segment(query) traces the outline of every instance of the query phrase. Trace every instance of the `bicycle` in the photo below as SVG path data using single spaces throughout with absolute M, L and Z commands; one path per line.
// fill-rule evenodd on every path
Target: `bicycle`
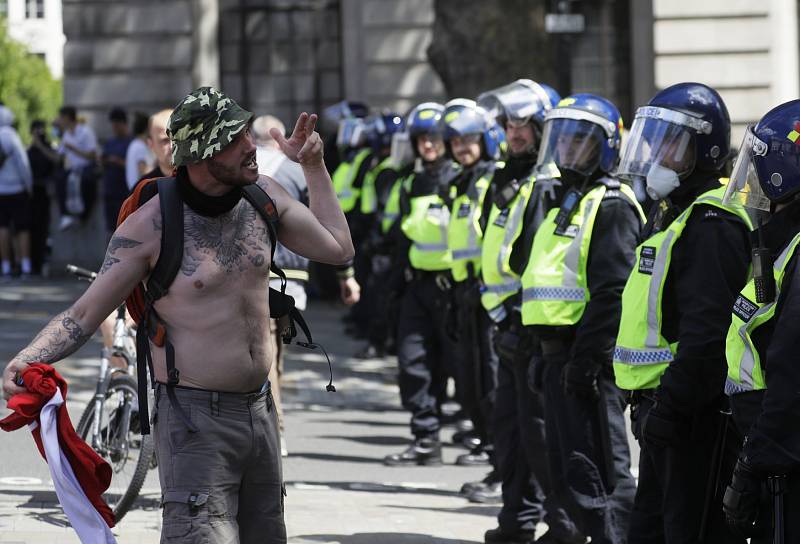
M 128 512 L 140 492 L 151 464 L 155 467 L 154 444 L 152 436 L 140 434 L 136 372 L 135 334 L 126 323 L 125 305 L 123 303 L 116 312 L 112 347 L 103 347 L 94 397 L 83 411 L 76 429 L 77 434 L 112 466 L 112 481 L 104 497 L 114 513 L 117 523 Z M 97 277 L 96 273 L 68 264 L 67 270 L 83 280 L 91 282 Z M 112 356 L 124 359 L 125 368 L 114 367 L 111 363 Z

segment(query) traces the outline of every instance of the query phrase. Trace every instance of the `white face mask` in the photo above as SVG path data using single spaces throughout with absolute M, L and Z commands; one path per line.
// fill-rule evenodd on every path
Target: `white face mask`
M 675 171 L 657 164 L 653 164 L 647 174 L 646 179 L 647 193 L 650 198 L 654 200 L 660 200 L 664 198 L 680 186 L 680 181 L 678 175 Z

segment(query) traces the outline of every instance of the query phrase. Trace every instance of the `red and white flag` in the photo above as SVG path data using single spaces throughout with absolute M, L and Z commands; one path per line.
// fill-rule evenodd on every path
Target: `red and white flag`
M 8 406 L 14 413 L 0 421 L 0 428 L 6 431 L 13 431 L 27 424 L 41 454 L 48 463 L 57 496 L 70 523 L 84 544 L 109 544 L 117 543 L 109 528 L 115 525 L 114 514 L 101 496 L 111 482 L 111 467 L 77 435 L 68 414 L 65 402 L 67 391 L 67 382 L 49 365 L 34 362 L 21 375 L 27 391 L 9 398 Z

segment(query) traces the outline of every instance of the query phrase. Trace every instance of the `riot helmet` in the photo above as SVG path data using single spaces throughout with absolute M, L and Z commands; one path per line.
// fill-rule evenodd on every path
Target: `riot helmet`
M 340 120 L 339 123 L 336 138 L 336 145 L 341 150 L 354 149 L 367 146 L 367 127 L 363 118 L 352 117 Z
M 459 98 L 452 100 L 445 104 L 445 110 L 441 119 L 443 136 L 447 152 L 452 158 L 456 158 L 450 143 L 457 138 L 466 143 L 472 141 L 480 145 L 481 150 L 479 160 L 496 160 L 500 158 L 501 152 L 501 147 L 504 137 L 503 132 L 494 120 L 489 117 L 487 112 L 473 101 L 468 99 Z
M 441 104 L 433 102 L 427 102 L 417 105 L 407 116 L 406 124 L 410 142 L 414 156 L 432 162 L 432 155 L 427 158 L 421 155 L 419 151 L 419 142 L 420 138 L 424 138 L 430 145 L 438 150 L 444 151 L 441 122 L 445 107 Z
M 646 180 L 648 195 L 654 200 L 665 198 L 695 171 L 720 172 L 730 156 L 730 120 L 728 111 L 721 97 L 714 89 L 699 83 L 680 83 L 662 90 L 645 106 L 637 109 L 618 172 L 620 177 L 633 181 Z
M 540 168 L 555 164 L 565 180 L 573 178 L 588 179 L 599 171 L 606 174 L 610 173 L 616 165 L 620 149 L 622 122 L 621 116 L 617 108 L 607 99 L 591 94 L 575 94 L 562 100 L 546 114 L 543 135 L 537 163 Z
M 375 152 L 379 152 L 385 149 L 390 149 L 392 141 L 393 134 L 403 131 L 405 124 L 404 120 L 399 114 L 392 112 L 384 112 L 384 113 L 367 118 L 365 124 L 366 140 Z
M 761 118 L 758 124 L 747 126 L 726 190 L 725 201 L 740 203 L 751 211 L 770 212 L 773 203 L 783 203 L 794 199 L 800 191 L 800 100 L 794 100 L 775 107 Z

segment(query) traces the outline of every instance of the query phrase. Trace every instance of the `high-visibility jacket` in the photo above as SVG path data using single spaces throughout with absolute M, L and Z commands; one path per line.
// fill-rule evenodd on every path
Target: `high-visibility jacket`
M 560 208 L 552 208 L 536 232 L 528 264 L 522 274 L 522 324 L 527 325 L 564 326 L 574 325 L 580 321 L 590 297 L 587 276 L 587 265 L 594 226 L 602 200 L 608 196 L 618 197 L 620 193 L 636 208 L 643 222 L 645 217 L 632 189 L 616 180 L 604 178 L 583 196 L 572 215 L 568 226 L 562 231 L 555 222 Z
M 376 188 L 376 179 L 385 169 L 394 169 L 390 157 L 386 157 L 365 175 L 361 189 L 360 196 L 360 211 L 364 214 L 371 214 L 378 212 L 378 198 Z
M 399 177 L 394 183 L 387 198 L 387 200 L 382 211 L 380 220 L 381 224 L 381 232 L 384 234 L 388 233 L 392 226 L 400 218 L 400 201 L 403 190 L 409 191 L 411 182 L 413 179 L 413 174 L 406 177 Z
M 450 216 L 448 204 L 440 194 L 429 194 L 418 196 L 410 197 L 408 202 L 409 208 L 408 212 L 402 216 L 400 228 L 405 235 L 412 243 L 409 250 L 409 262 L 414 269 L 425 271 L 441 271 L 450 269 L 451 256 L 448 247 L 448 227 Z
M 469 270 L 472 269 L 472 273 L 477 275 L 480 270 L 483 230 L 481 226 L 481 217 L 485 197 L 491 181 L 495 168 L 490 168 L 487 172 L 472 181 L 463 194 L 457 196 L 451 207 L 451 216 L 448 231 L 448 243 L 452 257 L 451 268 L 452 276 L 455 281 L 465 281 L 469 276 Z M 494 167 L 501 168 L 502 162 Z
M 729 395 L 750 391 L 767 389 L 760 356 L 752 341 L 752 335 L 755 330 L 774 317 L 787 265 L 800 244 L 800 234 L 797 234 L 784 249 L 773 264 L 773 275 L 775 280 L 776 292 L 774 301 L 764 304 L 756 303 L 754 279 L 751 279 L 741 292 L 734 304 L 732 312 L 732 322 L 729 328 L 726 340 L 726 357 L 728 368 L 725 391 Z
M 496 204 L 492 205 L 484 233 L 481 251 L 481 270 L 482 286 L 481 303 L 486 310 L 491 312 L 519 290 L 521 286 L 519 275 L 511 269 L 510 262 L 513 245 L 522 232 L 524 215 L 535 183 L 535 176 L 531 175 L 528 179 L 521 180 L 517 193 L 502 210 Z
M 363 162 L 368 157 L 372 155 L 370 149 L 362 149 L 348 162 L 342 162 L 334 172 L 332 178 L 333 186 L 343 212 L 347 213 L 353 210 L 358 202 L 361 190 L 353 185 L 356 177 Z
M 636 264 L 624 288 L 622 299 L 622 313 L 616 347 L 614 351 L 613 363 L 617 384 L 621 389 L 634 390 L 654 388 L 659 385 L 661 377 L 677 351 L 677 342 L 669 343 L 662 334 L 662 304 L 664 288 L 669 270 L 673 249 L 684 230 L 688 220 L 696 206 L 701 204 L 716 207 L 739 217 L 751 228 L 751 220 L 741 205 L 723 203 L 724 186 L 702 194 L 664 230 L 650 237 L 636 249 Z

